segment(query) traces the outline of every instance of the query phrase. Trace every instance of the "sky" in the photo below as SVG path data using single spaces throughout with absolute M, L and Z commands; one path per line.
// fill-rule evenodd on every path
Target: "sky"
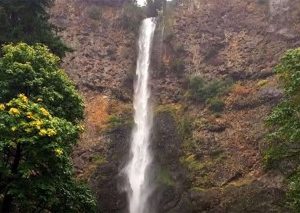
M 143 6 L 146 2 L 146 0 L 137 0 L 138 5 Z
M 146 1 L 147 0 L 137 0 L 138 5 L 143 6 L 145 5 Z M 170 1 L 172 0 L 168 0 L 166 1 Z

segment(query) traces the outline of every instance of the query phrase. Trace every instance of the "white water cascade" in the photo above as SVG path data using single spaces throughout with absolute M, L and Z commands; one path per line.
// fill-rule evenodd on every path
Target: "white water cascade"
M 150 90 L 148 85 L 149 81 L 149 70 L 151 51 L 152 42 L 156 24 L 155 18 L 148 18 L 143 21 L 140 31 L 139 44 L 139 52 L 136 71 L 137 79 L 135 83 L 134 102 L 134 108 L 135 112 L 134 116 L 135 126 L 132 133 L 131 150 L 132 157 L 125 169 L 126 174 L 128 178 L 130 187 L 130 192 L 128 192 L 129 200 L 129 207 L 130 213 L 144 213 L 148 211 L 147 206 L 147 201 L 151 192 L 151 186 L 147 177 L 147 169 L 152 160 L 149 150 L 151 128 L 152 126 L 152 111 L 149 103 L 150 95 Z

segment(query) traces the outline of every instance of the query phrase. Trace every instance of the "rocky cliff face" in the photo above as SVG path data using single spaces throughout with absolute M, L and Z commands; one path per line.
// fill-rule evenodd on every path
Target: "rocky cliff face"
M 165 43 L 166 47 L 163 55 L 167 60 L 163 61 L 162 71 L 166 84 L 162 83 L 159 87 L 154 89 L 162 104 L 172 102 L 182 106 L 191 124 L 191 133 L 183 142 L 182 148 L 184 153 L 181 157 L 181 162 L 187 168 L 190 181 L 189 197 L 195 212 L 286 212 L 279 204 L 284 194 L 283 176 L 275 172 L 266 172 L 263 168 L 262 154 L 266 145 L 265 137 L 267 130 L 264 121 L 272 108 L 280 99 L 282 95 L 272 71 L 282 54 L 288 49 L 299 45 L 299 31 L 297 19 L 299 15 L 299 2 L 289 1 L 246 1 L 232 0 L 228 1 L 208 0 L 199 1 L 180 1 L 175 10 L 166 19 L 169 24 Z M 184 82 L 178 85 L 180 89 L 179 102 L 172 97 L 177 93 L 178 88 L 174 89 L 168 93 L 167 99 L 163 98 L 166 94 L 161 94 L 162 88 L 180 82 L 184 78 L 189 78 L 193 76 L 200 76 L 206 81 L 213 81 L 218 78 L 222 83 L 231 78 L 230 89 L 216 98 L 224 104 L 224 111 L 216 113 L 209 109 L 212 105 L 205 103 L 196 103 L 188 98 L 188 89 Z M 180 75 L 174 71 L 178 64 L 183 64 Z
M 52 22 L 61 29 L 60 34 L 64 40 L 73 50 L 64 59 L 62 64 L 68 74 L 75 82 L 80 91 L 84 95 L 86 106 L 86 131 L 82 137 L 82 142 L 79 146 L 86 150 L 88 150 L 99 143 L 104 136 L 100 131 L 105 127 L 112 114 L 122 114 L 125 108 L 130 111 L 132 87 L 132 71 L 134 71 L 136 52 L 135 34 L 123 27 L 122 18 L 124 14 L 124 9 L 118 4 L 125 1 L 110 1 L 110 5 L 115 7 L 105 5 L 106 1 L 85 1 L 57 0 L 51 11 L 52 17 Z M 83 160 L 78 164 L 82 167 Z M 79 168 L 79 172 L 84 168 Z
M 127 159 L 131 124 L 127 129 L 124 123 L 131 121 L 132 104 L 131 102 L 136 53 L 136 33 L 128 29 L 126 3 L 125 1 L 109 1 L 95 0 L 87 1 L 57 0 L 51 11 L 51 19 L 54 24 L 62 29 L 60 34 L 64 40 L 73 50 L 64 59 L 62 64 L 69 76 L 73 79 L 84 98 L 86 108 L 85 131 L 81 138 L 81 141 L 75 149 L 73 154 L 74 164 L 78 178 L 89 182 L 95 193 L 95 197 L 99 200 L 101 212 L 113 212 L 126 211 L 126 196 L 121 188 L 123 179 L 119 173 Z
M 264 171 L 262 154 L 267 144 L 265 138 L 267 131 L 264 121 L 272 108 L 282 97 L 276 78 L 272 71 L 283 52 L 300 44 L 299 32 L 300 2 L 288 0 L 281 1 L 273 0 L 182 0 L 166 9 L 163 21 L 164 36 L 158 31 L 154 48 L 152 86 L 156 114 L 153 141 L 153 149 L 155 160 L 153 178 L 157 183 L 156 195 L 151 202 L 162 212 L 289 212 L 280 204 L 283 200 L 285 188 L 283 176 L 277 171 Z M 74 152 L 74 164 L 79 178 L 89 181 L 98 199 L 102 212 L 126 212 L 126 196 L 122 189 L 124 180 L 121 170 L 128 156 L 128 145 L 132 123 L 132 103 L 131 105 L 133 72 L 135 68 L 137 35 L 132 31 L 125 27 L 123 22 L 126 17 L 126 5 L 121 1 L 111 1 L 109 6 L 104 0 L 90 1 L 57 0 L 52 10 L 52 21 L 63 29 L 61 34 L 65 41 L 74 49 L 63 61 L 63 66 L 74 81 L 85 98 L 86 106 L 86 130 L 79 145 Z M 213 111 L 210 103 L 196 102 L 190 97 L 189 79 L 194 76 L 200 76 L 207 82 L 215 81 L 224 82 L 230 79 L 229 87 L 216 98 L 223 103 L 223 110 L 217 113 Z

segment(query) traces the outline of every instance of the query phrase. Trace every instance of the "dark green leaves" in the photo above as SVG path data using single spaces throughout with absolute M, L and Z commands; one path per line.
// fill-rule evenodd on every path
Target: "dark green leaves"
M 283 56 L 279 64 L 276 68 L 276 72 L 278 75 L 283 87 L 285 96 L 283 101 L 276 107 L 268 118 L 267 123 L 272 129 L 271 133 L 269 135 L 270 143 L 269 148 L 266 152 L 264 157 L 268 166 L 271 167 L 278 166 L 285 171 L 282 172 L 291 176 L 289 182 L 288 201 L 289 207 L 293 208 L 298 213 L 300 209 L 300 198 L 299 194 L 300 188 L 300 176 L 298 163 L 300 163 L 300 49 L 290 50 Z
M 61 57 L 64 56 L 65 52 L 69 50 L 63 43 L 60 38 L 52 31 L 56 29 L 48 22 L 49 16 L 47 12 L 48 9 L 53 2 L 53 0 L 0 0 L 0 44 L 3 44 L 13 42 L 18 42 L 22 41 L 31 44 L 38 43 L 42 43 L 47 45 L 53 52 Z

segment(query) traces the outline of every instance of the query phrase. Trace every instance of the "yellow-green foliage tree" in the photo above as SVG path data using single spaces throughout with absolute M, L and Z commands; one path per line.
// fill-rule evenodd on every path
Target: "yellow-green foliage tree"
M 49 52 L 47 47 L 39 44 L 32 46 L 23 43 L 3 47 L 3 55 L 0 59 L 0 184 L 0 208 L 5 212 L 94 212 L 95 203 L 89 190 L 74 180 L 70 156 L 72 148 L 78 139 L 80 131 L 80 122 L 83 117 L 83 101 L 66 75 L 59 67 L 59 58 Z
M 32 102 L 24 95 L 19 95 L 18 98 L 12 100 L 6 104 L 0 104 L 0 194 L 3 198 L 2 203 L 2 212 L 20 211 L 23 212 L 39 212 L 45 210 L 53 212 L 74 212 L 85 211 L 92 212 L 94 207 L 94 201 L 89 191 L 77 183 L 72 177 L 72 168 L 69 157 L 73 146 L 76 142 L 81 127 L 70 122 L 64 119 L 52 116 L 49 112 L 42 104 Z
M 4 103 L 14 98 L 19 94 L 24 94 L 32 100 L 35 101 L 42 99 L 43 103 L 54 116 L 65 118 L 65 119 L 74 123 L 80 121 L 83 117 L 83 102 L 81 98 L 78 94 L 72 82 L 68 78 L 64 72 L 59 66 L 60 59 L 49 51 L 49 50 L 46 46 L 38 44 L 31 46 L 24 43 L 20 43 L 16 45 L 7 45 L 2 48 L 3 56 L 0 60 L 0 102 Z

